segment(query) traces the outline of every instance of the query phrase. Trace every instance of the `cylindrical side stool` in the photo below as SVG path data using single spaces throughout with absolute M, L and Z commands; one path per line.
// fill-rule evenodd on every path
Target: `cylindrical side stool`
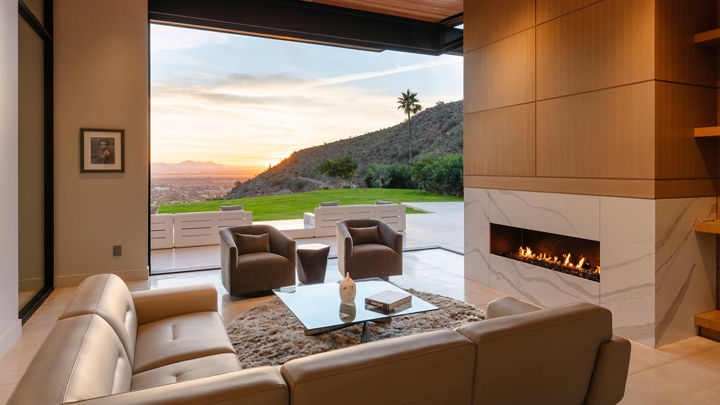
M 304 284 L 315 284 L 324 282 L 326 269 L 330 247 L 329 245 L 317 243 L 311 244 L 297 245 L 297 273 L 299 281 Z

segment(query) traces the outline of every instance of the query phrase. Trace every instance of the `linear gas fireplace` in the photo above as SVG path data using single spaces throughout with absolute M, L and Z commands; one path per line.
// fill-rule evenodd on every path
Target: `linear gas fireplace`
M 490 253 L 578 277 L 597 282 L 600 282 L 600 241 L 591 240 L 491 223 L 490 224 Z

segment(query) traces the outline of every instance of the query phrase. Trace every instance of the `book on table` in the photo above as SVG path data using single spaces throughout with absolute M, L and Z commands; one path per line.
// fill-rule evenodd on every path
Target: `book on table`
M 407 293 L 389 290 L 387 290 L 365 298 L 365 302 L 366 304 L 386 312 L 390 312 L 400 307 L 408 304 L 411 302 L 412 296 Z

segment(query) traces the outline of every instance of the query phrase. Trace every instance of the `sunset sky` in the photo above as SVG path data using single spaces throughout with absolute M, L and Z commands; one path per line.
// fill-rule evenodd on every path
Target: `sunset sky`
M 437 57 L 388 51 L 372 52 L 151 24 L 151 145 L 153 162 L 212 161 L 223 164 L 262 169 L 278 162 L 296 150 L 361 134 L 397 124 L 405 118 L 397 109 L 396 98 L 408 88 L 417 93 L 424 108 L 434 106 L 437 101 L 454 101 L 462 98 L 462 57 L 446 55 Z

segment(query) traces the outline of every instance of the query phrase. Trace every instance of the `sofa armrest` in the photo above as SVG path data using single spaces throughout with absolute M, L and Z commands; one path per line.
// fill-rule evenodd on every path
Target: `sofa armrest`
M 584 403 L 590 405 L 615 404 L 619 402 L 624 396 L 629 367 L 631 345 L 628 340 L 614 335 L 612 339 L 602 344 L 598 351 L 597 359 L 586 398 Z
M 403 235 L 399 232 L 398 232 L 385 222 L 380 221 L 378 224 L 378 229 L 381 240 L 383 244 L 393 249 L 397 253 L 402 255 L 403 251 Z
M 265 404 L 270 405 L 287 405 L 289 396 L 288 387 L 280 373 L 278 367 L 269 367 L 260 367 L 172 384 L 165 385 L 144 390 L 132 391 L 99 398 L 75 402 L 73 404 L 92 405 L 132 405 L 143 404 L 162 405 L 166 404 L 189 405 L 199 405 L 225 403 L 240 405 Z
M 508 296 L 494 300 L 488 304 L 488 307 L 486 313 L 486 319 L 491 319 L 506 316 L 522 314 L 535 311 L 542 309 L 541 307 L 521 301 L 513 297 Z
M 209 283 L 189 286 L 166 288 L 154 290 L 149 290 L 133 292 L 132 296 L 135 308 L 137 314 L 138 324 L 144 324 L 171 317 L 190 313 L 201 312 L 217 312 L 217 292 L 213 285 Z

